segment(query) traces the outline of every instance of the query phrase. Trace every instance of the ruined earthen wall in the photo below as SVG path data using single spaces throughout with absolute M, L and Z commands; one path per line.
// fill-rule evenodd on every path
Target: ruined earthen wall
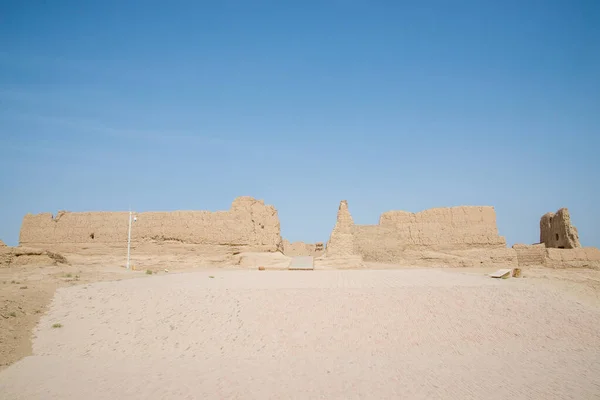
M 520 244 L 515 244 L 512 248 L 516 251 L 519 267 L 538 266 L 543 266 L 553 268 L 585 268 L 600 269 L 600 250 L 593 247 L 570 249 L 548 248 L 542 243 L 530 245 Z
M 519 267 L 530 266 L 541 266 L 545 265 L 545 257 L 546 249 L 544 244 L 525 245 L 526 244 L 515 244 L 512 248 L 516 251 L 518 262 Z
M 323 243 L 313 243 L 315 244 L 300 242 L 290 242 L 284 239 L 282 242 L 282 251 L 285 255 L 290 257 L 299 256 L 309 256 L 318 257 L 324 254 L 324 247 Z
M 0 267 L 22 266 L 29 265 L 48 265 L 69 264 L 68 260 L 60 254 L 40 249 L 34 249 L 22 247 L 14 247 L 2 246 L 0 249 Z
M 555 214 L 550 212 L 541 217 L 540 224 L 540 243 L 544 243 L 547 248 L 557 248 L 572 249 L 581 247 L 577 230 L 571 223 L 570 219 L 570 215 L 567 208 L 561 208 Z
M 392 211 L 381 214 L 379 225 L 354 225 L 354 239 L 355 251 L 369 261 L 392 262 L 402 259 L 402 255 L 406 250 L 431 251 L 440 251 L 505 248 L 506 240 L 498 234 L 494 207 L 472 206 L 447 208 L 435 208 L 416 213 L 401 211 Z
M 256 246 L 266 251 L 277 251 L 281 246 L 280 225 L 276 209 L 250 197 L 240 197 L 235 199 L 230 210 L 213 212 L 203 211 L 146 212 L 136 214 L 138 220 L 132 224 L 132 242 L 167 241 L 196 244 L 221 245 Z M 20 234 L 20 245 L 34 247 L 51 247 L 52 245 L 98 243 L 110 245 L 126 245 L 127 241 L 129 212 L 60 212 L 55 218 L 49 213 L 34 215 L 28 214 L 24 218 Z
M 580 248 L 573 249 L 545 248 L 545 256 L 544 265 L 551 268 L 587 268 L 600 269 L 600 250 L 593 247 Z

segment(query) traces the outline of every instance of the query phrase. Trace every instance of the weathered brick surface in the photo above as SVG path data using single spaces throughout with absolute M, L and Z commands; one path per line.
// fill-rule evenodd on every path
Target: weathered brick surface
M 215 245 L 247 245 L 262 248 L 266 251 L 276 251 L 281 247 L 280 224 L 276 209 L 250 197 L 240 197 L 235 199 L 230 210 L 213 212 L 199 211 L 145 212 L 136 214 L 137 220 L 132 231 L 132 239 L 134 243 L 152 241 L 160 242 L 173 241 L 184 243 Z M 129 212 L 59 212 L 55 218 L 49 213 L 34 215 L 29 214 L 24 217 L 20 235 L 20 245 L 35 247 L 49 247 L 62 244 L 86 244 L 99 243 L 109 245 L 119 245 L 127 242 Z
M 443 255 L 451 252 L 481 249 L 506 249 L 506 240 L 498 235 L 494 207 L 465 206 L 448 208 L 435 208 L 416 213 L 401 211 L 390 211 L 382 214 L 378 225 L 356 225 L 353 230 L 355 251 L 368 261 L 391 262 L 405 262 L 409 253 L 413 255 L 407 258 L 414 261 L 419 259 L 418 253 L 423 252 L 423 258 L 430 258 L 432 252 L 440 253 L 436 258 L 446 259 L 451 265 L 455 264 L 453 260 L 461 266 L 465 261 L 458 261 L 453 257 Z M 513 257 L 506 252 L 508 258 Z

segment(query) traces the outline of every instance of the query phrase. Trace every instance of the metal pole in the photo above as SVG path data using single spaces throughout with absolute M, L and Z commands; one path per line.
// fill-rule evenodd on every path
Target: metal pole
M 130 269 L 130 256 L 131 238 L 132 218 L 132 211 L 129 211 L 129 221 L 128 238 L 127 257 L 127 261 L 126 268 L 129 269 Z

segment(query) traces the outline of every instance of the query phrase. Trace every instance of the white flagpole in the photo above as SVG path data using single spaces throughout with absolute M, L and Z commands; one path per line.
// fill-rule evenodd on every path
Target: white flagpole
M 129 211 L 129 221 L 128 238 L 127 257 L 127 261 L 126 268 L 129 269 L 130 269 L 130 258 L 131 238 L 132 218 L 132 211 Z

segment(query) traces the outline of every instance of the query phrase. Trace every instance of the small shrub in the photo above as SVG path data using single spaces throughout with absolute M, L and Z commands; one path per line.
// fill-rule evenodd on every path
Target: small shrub
M 35 310 L 35 314 L 40 314 L 41 312 L 41 310 Z
M 60 323 L 56 323 L 52 325 L 52 328 L 61 328 L 62 326 L 62 324 Z
M 59 254 L 47 251 L 46 253 L 55 263 L 66 264 L 68 265 L 69 264 L 67 259 L 63 256 Z
M 214 278 L 214 276 L 209 276 L 209 278 Z
M 73 274 L 69 273 L 65 275 L 65 277 L 70 278 L 73 276 L 71 275 Z
M 29 287 L 25 286 L 21 286 L 20 289 L 26 289 Z
M 8 314 L 11 316 L 12 317 L 16 317 L 16 312 L 12 312 Z
M 12 279 L 11 284 L 15 284 L 16 282 L 17 281 L 13 280 Z
M 151 275 L 153 274 L 152 270 L 148 270 L 150 269 L 146 270 L 146 274 Z

